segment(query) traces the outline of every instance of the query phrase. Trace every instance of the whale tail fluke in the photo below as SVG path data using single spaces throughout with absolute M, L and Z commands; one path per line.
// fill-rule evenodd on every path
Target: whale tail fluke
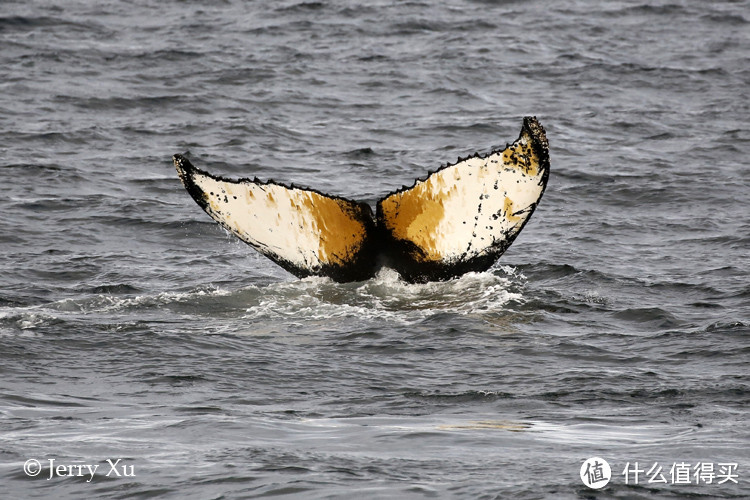
M 173 160 L 184 186 L 197 203 L 217 222 L 297 277 L 314 275 L 327 276 L 337 281 L 358 281 L 373 276 L 381 262 L 396 269 L 406 280 L 413 282 L 448 279 L 470 271 L 480 272 L 488 269 L 511 244 L 528 221 L 543 194 L 549 175 L 549 151 L 544 129 L 534 117 L 525 117 L 520 137 L 503 150 L 493 151 L 485 156 L 474 155 L 439 169 L 410 187 L 388 194 L 377 203 L 375 220 L 369 205 L 307 189 L 254 179 L 229 180 L 209 174 L 195 167 L 183 155 L 174 155 Z

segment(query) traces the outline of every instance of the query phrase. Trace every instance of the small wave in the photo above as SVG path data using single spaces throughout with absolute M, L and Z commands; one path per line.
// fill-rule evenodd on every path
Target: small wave
M 41 327 L 62 323 L 55 315 L 46 313 L 36 309 L 35 307 L 23 307 L 21 308 L 11 307 L 0 310 L 0 337 L 14 336 L 31 337 L 37 337 L 42 334 L 35 330 Z
M 705 328 L 706 332 L 714 334 L 719 333 L 728 333 L 726 334 L 735 333 L 747 335 L 750 331 L 750 323 L 739 321 L 720 321 L 711 324 Z
M 6 31 L 9 32 L 23 32 L 41 29 L 54 29 L 62 27 L 74 31 L 103 31 L 102 26 L 92 22 L 86 23 L 76 22 L 60 18 L 44 16 L 32 17 L 34 16 L 2 16 L 0 19 L 0 32 Z
M 688 8 L 682 5 L 669 3 L 662 5 L 651 5 L 647 3 L 639 5 L 629 6 L 621 9 L 608 12 L 606 13 L 613 16 L 636 15 L 662 16 L 671 17 L 680 14 L 687 14 Z
M 298 3 L 288 6 L 280 7 L 275 10 L 278 12 L 305 13 L 307 13 L 322 10 L 327 6 L 322 2 L 312 1 L 310 2 L 304 2 Z
M 446 403 L 457 404 L 455 403 L 465 404 L 473 402 L 481 402 L 494 401 L 498 399 L 506 399 L 515 397 L 510 393 L 497 391 L 479 390 L 469 390 L 469 391 L 458 393 L 426 393 L 420 392 L 411 394 L 407 393 L 403 396 L 423 400 L 429 404 L 442 403 Z
M 3 401 L 14 406 L 51 408 L 60 407 L 75 407 L 82 408 L 87 407 L 90 400 L 87 401 L 88 398 L 84 398 L 66 395 L 52 396 L 39 393 L 30 393 L 23 396 L 11 394 L 4 394 L 0 396 Z
M 673 328 L 681 323 L 676 317 L 666 310 L 656 307 L 649 308 L 629 308 L 613 313 L 613 317 L 618 319 L 640 324 L 645 324 L 650 327 L 667 328 Z
M 46 304 L 18 307 L 0 307 L 0 336 L 39 336 L 50 327 L 60 330 L 83 324 L 89 325 L 101 323 L 106 331 L 113 330 L 118 331 L 130 324 L 128 319 L 122 314 L 137 313 L 142 315 L 146 312 L 168 308 L 181 313 L 186 310 L 199 312 L 215 309 L 214 305 L 218 298 L 231 295 L 229 291 L 214 288 L 202 289 L 186 292 L 164 292 L 153 295 L 127 296 L 111 295 L 112 290 L 105 286 L 99 294 L 83 298 L 65 299 Z
M 390 34 L 395 35 L 410 35 L 429 32 L 438 32 L 447 31 L 447 25 L 437 20 L 417 19 L 402 21 L 394 23 L 390 26 L 391 30 Z
M 137 293 L 140 289 L 132 285 L 125 283 L 120 283 L 118 284 L 106 284 L 95 286 L 90 289 L 90 292 L 96 294 L 126 294 Z
M 211 299 L 232 296 L 232 292 L 215 287 L 209 286 L 186 292 L 163 292 L 153 295 L 118 296 L 112 295 L 110 290 L 91 297 L 80 299 L 65 299 L 45 306 L 45 308 L 61 312 L 103 313 L 120 312 L 131 310 L 145 310 L 174 305 L 186 304 L 194 308 Z
M 375 151 L 370 147 L 362 147 L 364 148 L 355 149 L 344 153 L 345 158 L 353 159 L 358 160 L 356 159 L 368 158 L 376 155 Z
M 744 16 L 740 14 L 718 13 L 713 13 L 715 14 L 703 15 L 701 19 L 716 23 L 725 26 L 743 26 L 749 22 Z

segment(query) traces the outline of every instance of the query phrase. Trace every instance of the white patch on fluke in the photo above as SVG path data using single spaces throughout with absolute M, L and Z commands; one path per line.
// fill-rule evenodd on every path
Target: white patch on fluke
M 320 267 L 322 263 L 319 254 L 319 229 L 316 225 L 316 220 L 310 212 L 310 193 L 272 184 L 262 185 L 247 182 L 235 183 L 218 180 L 202 174 L 196 174 L 192 177 L 196 185 L 200 187 L 208 198 L 206 210 L 212 217 L 243 240 L 259 249 L 268 251 L 297 266 L 314 270 Z

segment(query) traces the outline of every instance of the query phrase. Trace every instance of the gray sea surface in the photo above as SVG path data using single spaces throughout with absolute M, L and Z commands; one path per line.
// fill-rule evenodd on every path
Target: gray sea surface
M 0 5 L 0 400 L 0 496 L 4 499 L 61 498 L 147 499 L 348 498 L 579 499 L 750 498 L 750 1 L 382 1 L 88 1 L 4 0 Z M 186 153 L 198 167 L 223 176 L 269 178 L 371 203 L 460 156 L 488 152 L 516 139 L 525 115 L 537 115 L 550 138 L 551 174 L 543 200 L 519 238 L 491 270 L 444 282 L 412 286 L 387 269 L 367 282 L 340 284 L 321 278 L 298 280 L 220 228 L 189 198 L 172 167 L 171 154 Z M 596 456 L 612 466 L 609 485 L 590 490 L 580 478 L 581 465 Z

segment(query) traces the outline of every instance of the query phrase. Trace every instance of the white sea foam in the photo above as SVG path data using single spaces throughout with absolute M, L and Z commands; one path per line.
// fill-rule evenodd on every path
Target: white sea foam
M 374 279 L 354 284 L 337 284 L 326 278 L 308 278 L 300 281 L 280 283 L 266 287 L 261 293 L 259 303 L 247 309 L 246 320 L 282 320 L 290 318 L 304 318 L 308 320 L 326 320 L 347 318 L 387 320 L 402 324 L 410 324 L 440 313 L 450 313 L 468 315 L 500 310 L 510 300 L 523 301 L 521 294 L 511 291 L 512 284 L 509 278 L 488 272 L 480 273 L 468 273 L 460 278 L 444 282 L 433 282 L 425 284 L 412 284 L 404 282 L 394 270 L 384 269 Z

